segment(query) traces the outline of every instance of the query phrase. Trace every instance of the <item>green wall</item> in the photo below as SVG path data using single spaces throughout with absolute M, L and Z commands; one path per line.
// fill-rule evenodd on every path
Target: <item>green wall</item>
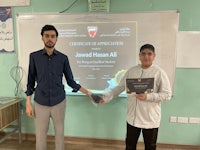
M 176 75 L 174 85 L 174 95 L 171 101 L 162 103 L 162 116 L 161 125 L 159 132 L 158 142 L 163 143 L 185 144 L 198 145 L 200 144 L 200 124 L 192 124 L 170 123 L 169 120 L 170 116 L 189 117 L 200 117 L 200 113 L 199 109 L 200 103 L 200 69 L 180 69 L 176 68 Z M 107 104 L 95 107 L 85 96 L 67 96 L 67 104 L 65 126 L 65 136 L 88 137 L 111 139 L 117 139 L 124 140 L 126 127 L 125 117 L 126 109 L 126 99 L 122 98 L 118 98 Z M 145 11 L 179 10 L 180 14 L 179 31 L 200 31 L 200 21 L 199 17 L 200 11 L 199 7 L 200 1 L 198 0 L 131 0 L 111 0 L 111 12 L 122 12 Z M 17 51 L 18 53 L 17 42 L 15 42 L 15 47 L 16 53 L 10 54 L 0 54 L 0 96 L 14 96 L 15 83 L 10 76 L 10 69 L 17 64 Z M 31 0 L 31 5 L 27 7 L 14 7 L 13 9 L 15 36 L 15 40 L 17 41 L 16 25 L 15 18 L 18 12 L 60 12 L 67 8 L 74 0 Z M 25 114 L 22 117 L 22 129 L 24 133 L 34 133 L 34 123 L 33 119 L 27 118 Z M 67 11 L 69 13 L 87 12 L 87 0 L 78 0 L 72 8 Z M 49 132 L 50 135 L 54 134 L 52 123 L 51 122 Z M 23 92 L 19 95 L 25 98 Z M 22 104 L 24 110 L 25 101 Z M 24 42 L 30 42 L 32 41 L 27 41 L 24 38 Z

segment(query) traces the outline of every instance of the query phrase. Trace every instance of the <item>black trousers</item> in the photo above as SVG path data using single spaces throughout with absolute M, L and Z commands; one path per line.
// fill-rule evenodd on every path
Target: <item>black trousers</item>
M 156 150 L 157 137 L 158 133 L 158 128 L 146 129 L 139 128 L 132 126 L 131 125 L 127 123 L 127 127 L 126 144 L 126 150 L 136 150 L 137 146 L 138 139 L 141 131 L 142 131 L 145 146 L 145 150 Z

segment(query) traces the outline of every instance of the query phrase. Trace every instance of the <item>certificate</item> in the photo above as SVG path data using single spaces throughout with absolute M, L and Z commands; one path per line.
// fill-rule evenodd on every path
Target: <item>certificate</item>
M 134 93 L 138 94 L 145 93 L 152 93 L 154 88 L 154 78 L 133 78 L 129 79 L 126 79 L 126 93 L 129 94 Z

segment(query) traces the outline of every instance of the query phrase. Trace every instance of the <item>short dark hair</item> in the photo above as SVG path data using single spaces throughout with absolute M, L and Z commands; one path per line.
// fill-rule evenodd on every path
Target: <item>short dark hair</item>
M 153 52 L 155 52 L 155 49 L 153 45 L 149 44 L 143 44 L 145 45 L 141 46 L 140 51 L 141 52 L 145 49 L 149 49 Z
M 57 38 L 58 36 L 58 32 L 56 28 L 52 25 L 44 25 L 46 26 L 42 27 L 41 32 L 42 37 L 44 32 L 45 31 L 54 30 L 56 33 Z

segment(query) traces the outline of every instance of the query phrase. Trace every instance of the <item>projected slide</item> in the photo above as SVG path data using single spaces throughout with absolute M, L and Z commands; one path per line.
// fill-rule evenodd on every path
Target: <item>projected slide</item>
M 40 35 L 41 29 L 45 24 L 52 24 L 58 29 L 59 35 L 58 40 L 55 48 L 68 56 L 72 71 L 73 71 L 74 79 L 84 87 L 94 92 L 99 93 L 106 92 L 104 91 L 116 86 L 128 68 L 140 63 L 138 55 L 139 47 L 144 44 L 149 43 L 154 45 L 156 49 L 156 58 L 155 63 L 162 67 L 166 71 L 173 89 L 176 59 L 176 48 L 175 50 L 176 42 L 176 34 L 178 30 L 178 13 L 172 11 L 168 12 L 148 12 L 126 13 L 83 13 L 79 14 L 43 13 L 23 13 L 17 15 L 17 28 L 18 50 L 19 66 L 23 67 L 24 74 L 22 80 L 21 87 L 25 92 L 26 88 L 29 59 L 29 54 L 34 51 L 42 49 L 44 45 Z M 65 89 L 67 94 L 72 94 L 77 95 L 77 93 L 73 93 L 71 88 L 67 86 L 65 79 L 63 78 Z
M 55 24 L 58 29 L 59 35 L 59 42 L 64 43 L 63 48 L 68 56 L 70 61 L 70 64 L 74 73 L 74 79 L 82 85 L 86 85 L 88 89 L 93 90 L 100 92 L 108 88 L 112 88 L 117 85 L 119 80 L 125 71 L 131 66 L 135 65 L 137 61 L 133 58 L 136 58 L 136 33 L 137 35 L 136 26 L 136 22 L 106 22 L 100 23 L 96 22 L 90 23 L 85 22 L 84 24 L 80 22 L 81 23 L 59 24 Z M 66 87 L 71 93 L 71 88 Z

